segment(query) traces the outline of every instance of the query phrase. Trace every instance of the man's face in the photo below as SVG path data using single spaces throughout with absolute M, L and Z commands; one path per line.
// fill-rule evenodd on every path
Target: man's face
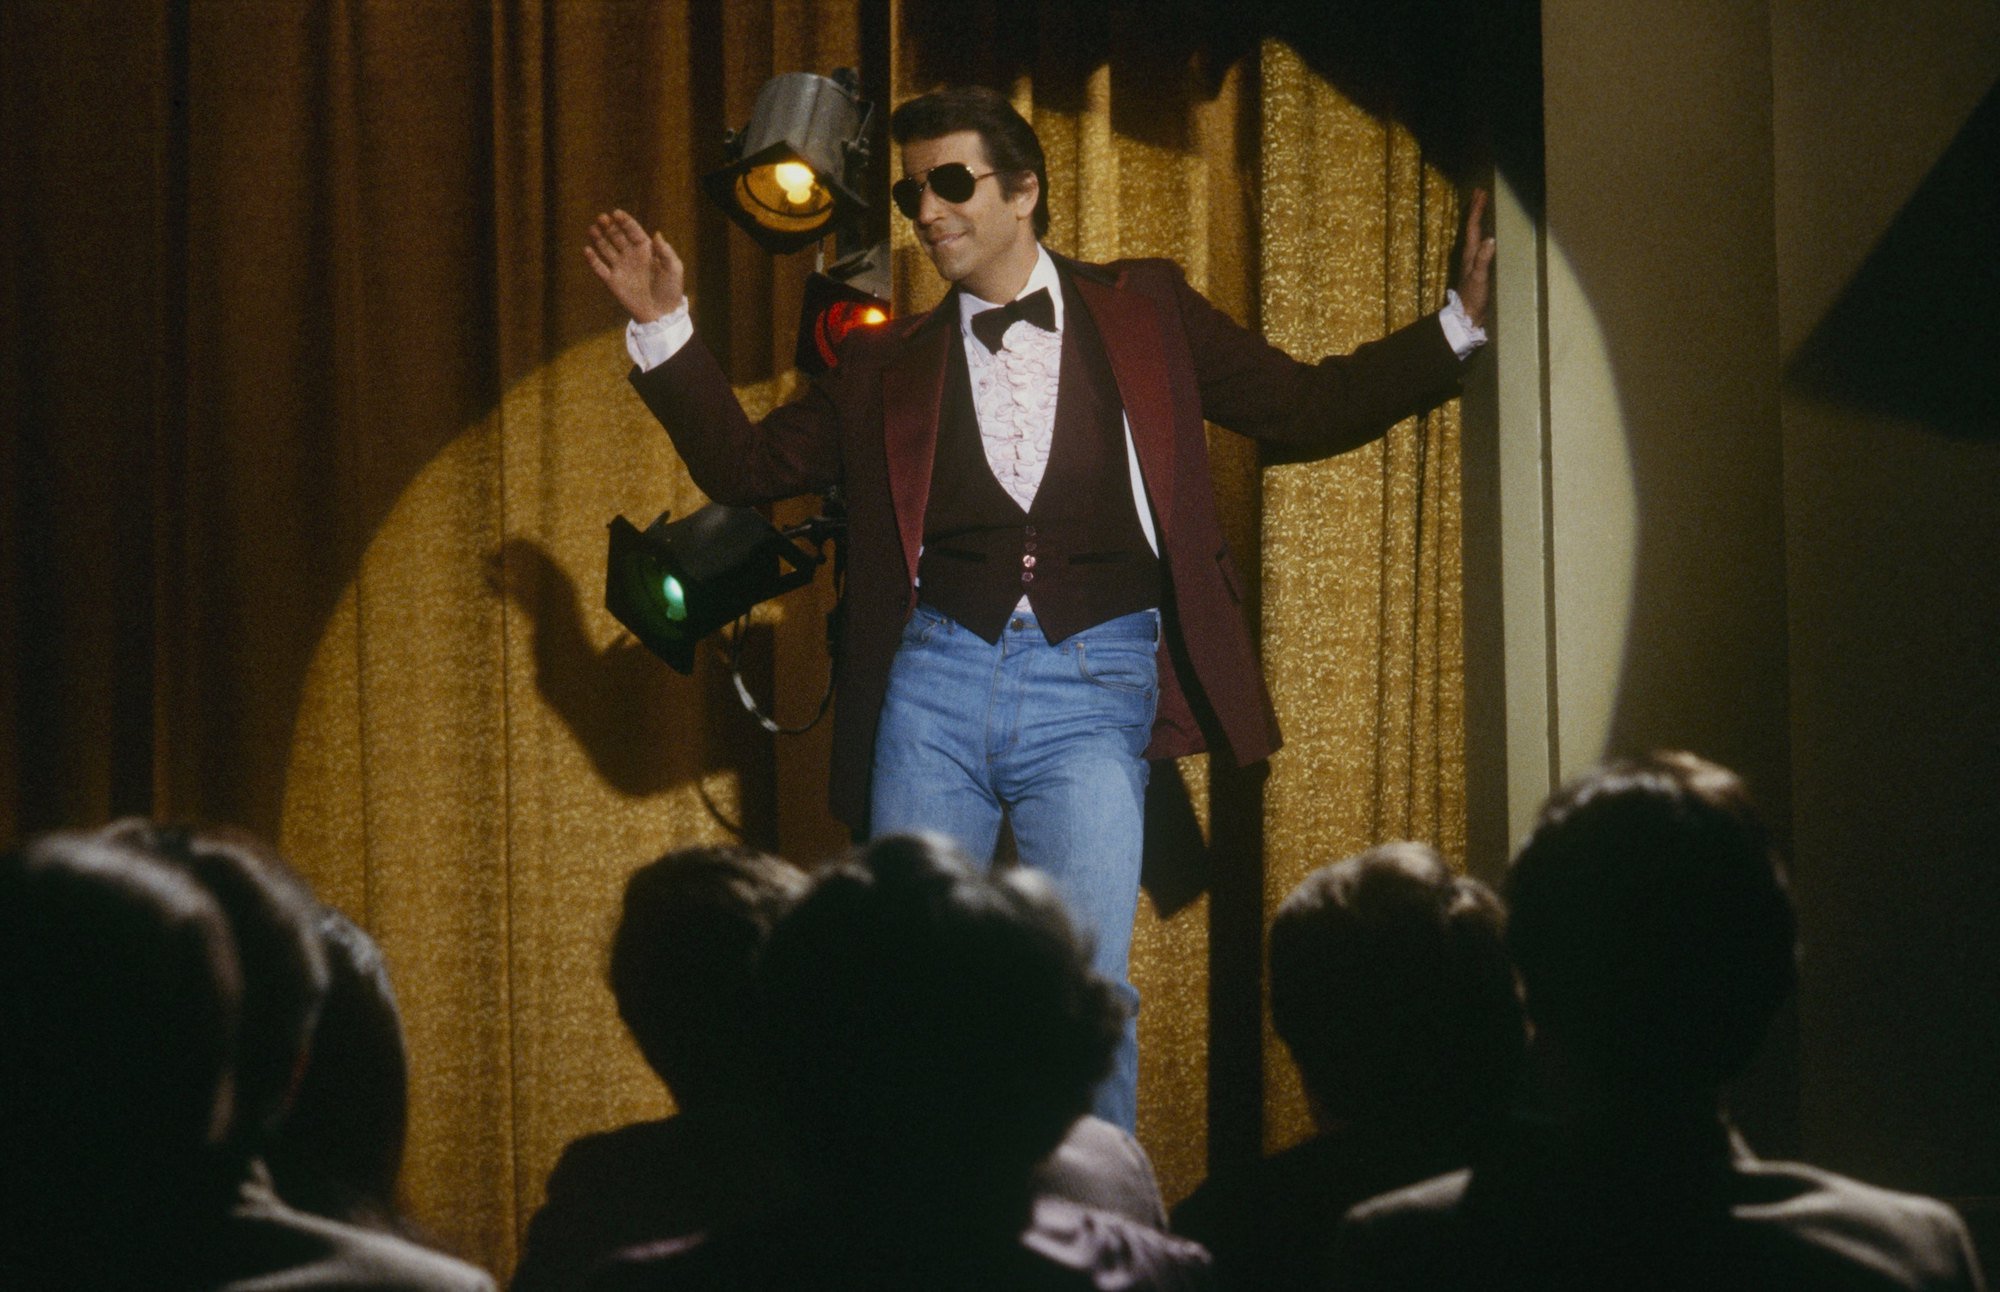
M 955 162 L 965 165 L 978 178 L 970 198 L 960 203 L 945 202 L 926 186 L 914 222 L 918 237 L 941 276 L 988 301 L 1010 301 L 1025 283 L 1037 260 L 1033 218 L 1039 187 L 1031 174 L 1011 198 L 1002 196 L 1000 176 L 988 174 L 992 169 L 979 134 L 969 130 L 927 140 L 912 140 L 902 147 L 903 176 L 923 180 L 934 167 Z

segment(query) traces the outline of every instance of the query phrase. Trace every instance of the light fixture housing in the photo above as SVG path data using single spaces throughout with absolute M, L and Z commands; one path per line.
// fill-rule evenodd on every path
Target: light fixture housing
M 691 674 L 697 642 L 750 612 L 756 605 L 811 582 L 822 557 L 789 541 L 754 509 L 710 504 L 671 524 L 664 512 L 643 532 L 621 515 L 610 521 L 605 603 L 611 614 L 655 654 L 682 674 Z
M 768 251 L 782 255 L 813 244 L 868 208 L 855 187 L 868 155 L 867 131 L 873 107 L 858 97 L 858 79 L 852 69 L 839 69 L 831 77 L 803 72 L 776 75 L 759 90 L 748 125 L 724 139 L 729 163 L 703 177 L 703 188 L 731 219 Z
M 884 242 L 864 249 L 808 276 L 805 284 L 794 360 L 799 371 L 808 377 L 820 375 L 837 365 L 841 341 L 854 330 L 882 326 L 892 318 L 888 244 Z

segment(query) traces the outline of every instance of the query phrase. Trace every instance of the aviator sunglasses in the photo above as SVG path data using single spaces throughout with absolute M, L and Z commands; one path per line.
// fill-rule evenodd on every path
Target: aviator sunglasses
M 999 172 L 990 171 L 975 175 L 964 163 L 948 162 L 931 168 L 922 179 L 906 177 L 892 184 L 891 194 L 895 204 L 904 216 L 913 220 L 918 216 L 923 192 L 927 187 L 943 201 L 954 204 L 963 203 L 973 195 L 977 182 Z

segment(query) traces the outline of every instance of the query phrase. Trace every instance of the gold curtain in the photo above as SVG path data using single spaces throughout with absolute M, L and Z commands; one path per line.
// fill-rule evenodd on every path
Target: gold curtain
M 1376 444 L 1316 465 L 1272 467 L 1263 479 L 1263 663 L 1288 743 L 1274 756 L 1264 798 L 1265 902 L 1269 913 L 1311 869 L 1389 839 L 1421 839 L 1464 868 L 1466 824 L 1458 406 L 1456 402 L 1398 427 Z M 1280 46 L 1265 49 L 1260 154 L 1263 201 L 1261 303 L 1266 336 L 1299 355 L 1343 351 L 1431 312 L 1445 296 L 1458 208 L 1454 188 L 1424 160 L 1409 132 L 1369 117 Z M 1310 1126 L 1295 1072 L 1274 1037 L 1266 1046 L 1268 1143 L 1272 1148 L 1302 1138 Z
M 237 821 L 274 837 L 323 893 L 382 941 L 399 988 L 414 1062 L 408 1192 L 415 1215 L 448 1246 L 504 1274 L 560 1146 L 579 1133 L 662 1112 L 666 1099 L 623 1036 L 601 979 L 606 934 L 628 871 L 671 844 L 739 835 L 810 862 L 844 840 L 824 811 L 825 733 L 775 743 L 748 721 L 713 655 L 683 679 L 637 649 L 598 607 L 605 521 L 703 501 L 629 390 L 617 314 L 581 259 L 581 232 L 595 211 L 619 204 L 665 232 L 688 258 L 697 323 L 753 405 L 783 397 L 806 257 L 775 262 L 726 225 L 695 188 L 770 73 L 864 63 L 893 47 L 895 98 L 950 78 L 1002 85 L 1031 116 L 1050 151 L 1054 247 L 1087 259 L 1171 255 L 1220 306 L 1300 355 L 1347 347 L 1433 307 L 1441 295 L 1455 199 L 1402 130 L 1362 111 L 1277 40 L 1229 48 L 1092 5 L 905 4 L 894 16 L 855 0 L 638 0 L 588 5 L 460 0 L 324 0 L 309 4 L 33 0 L 1 7 L 0 376 L 4 676 L 0 676 L 0 827 L 15 833 L 135 811 Z M 1141 914 L 1134 973 L 1144 997 L 1141 1131 L 1171 1201 L 1206 1174 L 1211 1110 L 1260 1085 L 1257 938 L 1265 910 L 1311 867 L 1383 837 L 1424 837 L 1463 850 L 1456 419 L 1447 409 L 1329 464 L 1265 468 L 1236 436 L 1210 436 L 1230 540 L 1260 594 L 1265 663 L 1289 740 L 1262 787 L 1238 777 L 1209 805 L 1205 759 L 1182 769 L 1233 873 L 1259 876 L 1248 937 L 1211 935 L 1214 898 Z M 825 679 L 822 588 L 762 610 L 745 650 L 749 684 L 790 722 L 809 714 Z M 1287 1065 L 1268 1055 L 1272 1143 L 1305 1128 Z M 934 300 L 938 287 L 902 229 L 895 263 L 905 306 Z M 1218 1067 L 1216 1044 L 1248 1027 L 1252 1069 Z

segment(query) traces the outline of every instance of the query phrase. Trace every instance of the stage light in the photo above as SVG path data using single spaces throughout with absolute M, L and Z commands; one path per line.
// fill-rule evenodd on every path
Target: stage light
M 702 178 L 705 190 L 739 226 L 766 249 L 779 254 L 795 251 L 822 238 L 868 206 L 856 190 L 868 153 L 866 134 L 873 107 L 858 97 L 858 79 L 852 69 L 841 69 L 829 77 L 800 72 L 775 76 L 760 89 L 748 125 L 724 139 L 729 163 Z
M 666 512 L 642 532 L 621 515 L 610 521 L 605 604 L 610 613 L 655 654 L 683 675 L 692 672 L 695 646 L 703 638 L 749 613 L 756 605 L 811 581 L 822 557 L 798 546 L 753 509 L 711 504 L 672 524 Z
M 880 326 L 891 318 L 887 243 L 873 246 L 808 277 L 805 287 L 794 363 L 803 374 L 814 377 L 836 365 L 840 341 L 857 329 Z

